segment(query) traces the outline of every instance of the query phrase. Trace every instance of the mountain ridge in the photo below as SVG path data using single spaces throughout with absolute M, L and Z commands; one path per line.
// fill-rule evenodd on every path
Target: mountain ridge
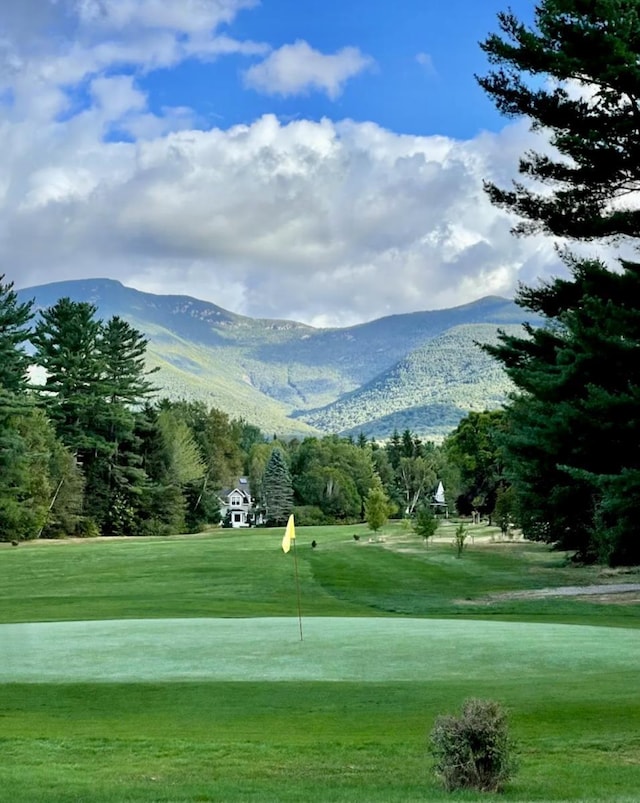
M 54 305 L 61 296 L 95 304 L 100 319 L 120 315 L 149 339 L 148 363 L 161 368 L 154 378 L 170 398 L 196 398 L 284 437 L 332 432 L 351 433 L 359 427 L 367 434 L 382 438 L 386 420 L 412 420 L 411 430 L 422 436 L 439 436 L 453 428 L 467 410 L 482 406 L 499 406 L 509 388 L 502 370 L 472 342 L 484 338 L 495 341 L 498 328 L 520 326 L 525 313 L 511 300 L 490 295 L 449 309 L 394 314 L 348 327 L 318 328 L 285 319 L 252 318 L 233 313 L 213 303 L 185 295 L 158 295 L 135 290 L 114 279 L 81 279 L 22 288 L 17 291 L 21 301 L 34 299 L 34 311 Z M 465 398 L 447 388 L 447 371 L 463 386 L 465 369 L 475 380 L 466 384 Z M 434 412 L 439 410 L 440 423 L 433 420 Z

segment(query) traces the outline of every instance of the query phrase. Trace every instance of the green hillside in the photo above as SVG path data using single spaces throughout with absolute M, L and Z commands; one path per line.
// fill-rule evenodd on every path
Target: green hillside
M 352 327 L 320 330 L 294 321 L 255 319 L 232 313 L 216 305 L 185 296 L 160 296 L 134 290 L 112 280 L 99 279 L 63 282 L 20 290 L 20 300 L 34 299 L 36 311 L 50 306 L 63 296 L 97 305 L 99 318 L 122 317 L 149 337 L 149 364 L 161 368 L 155 376 L 161 394 L 174 398 L 198 399 L 259 426 L 264 431 L 286 437 L 323 432 L 363 432 L 385 438 L 395 429 L 409 428 L 423 435 L 438 437 L 454 428 L 466 410 L 499 406 L 509 386 L 501 370 L 473 344 L 473 339 L 495 341 L 497 326 L 507 328 L 521 322 L 523 312 L 510 300 L 491 296 L 456 308 L 390 316 Z
M 468 411 L 499 407 L 513 386 L 499 365 L 478 347 L 477 343 L 496 343 L 498 327 L 487 324 L 470 324 L 455 327 L 411 352 L 390 370 L 383 373 L 371 382 L 324 408 L 299 416 L 322 431 L 356 433 L 361 431 L 370 436 L 383 437 L 395 428 L 401 431 L 406 428 L 421 434 L 442 435 L 451 430 Z M 515 335 L 521 328 L 512 325 L 499 327 Z

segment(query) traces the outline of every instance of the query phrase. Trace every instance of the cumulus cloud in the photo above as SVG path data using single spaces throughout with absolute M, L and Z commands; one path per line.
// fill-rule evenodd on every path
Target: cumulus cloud
M 33 94 L 52 85 L 68 87 L 85 80 L 87 76 L 126 67 L 146 71 L 174 66 L 187 58 L 211 59 L 232 53 L 258 55 L 269 51 L 267 44 L 236 40 L 220 30 L 242 10 L 256 6 L 259 0 L 23 0 L 11 4 L 7 14 L 3 8 L 3 36 L 0 40 L 0 89 L 17 86 L 23 90 L 30 89 Z
M 324 54 L 314 49 L 306 41 L 298 40 L 294 44 L 286 45 L 272 52 L 261 62 L 248 69 L 244 75 L 246 85 L 266 94 L 287 96 L 305 94 L 312 90 L 324 92 L 333 100 L 341 94 L 347 81 L 373 65 L 373 60 L 354 47 L 346 47 L 333 54 Z
M 285 125 L 267 115 L 251 125 L 205 131 L 183 130 L 138 143 L 107 143 L 85 137 L 81 158 L 73 140 L 57 147 L 55 163 L 29 151 L 21 195 L 4 208 L 4 235 L 0 240 L 1 263 L 12 264 L 23 285 L 59 278 L 108 275 L 151 292 L 184 292 L 254 316 L 295 318 L 321 325 L 347 324 L 395 312 L 455 305 L 492 293 L 510 295 L 519 279 L 539 276 L 558 261 L 546 240 L 515 240 L 510 234 L 511 219 L 488 204 L 481 186 L 483 177 L 494 175 L 496 159 L 519 152 L 525 134 L 517 126 L 464 143 L 441 137 L 403 137 L 371 124 L 296 121 Z
M 528 282 L 560 268 L 553 246 L 544 238 L 520 240 L 511 237 L 509 216 L 489 204 L 481 188 L 484 177 L 505 183 L 514 175 L 521 152 L 540 143 L 521 123 L 468 140 L 400 135 L 372 123 L 297 120 L 284 124 L 271 114 L 228 129 L 196 130 L 189 108 L 154 110 L 125 63 L 143 71 L 197 54 L 204 59 L 215 53 L 260 49 L 254 43 L 224 38 L 219 29 L 252 0 L 25 0 L 11 20 L 13 35 L 0 46 L 0 150 L 0 264 L 7 277 L 22 287 L 56 280 L 106 276 L 150 292 L 189 294 L 251 316 L 292 318 L 320 325 L 344 325 L 388 314 L 460 304 L 490 293 L 511 295 L 519 279 Z M 332 95 L 368 64 L 359 51 L 324 56 L 300 44 L 271 53 L 270 91 L 299 91 L 312 85 Z M 59 38 L 40 39 L 39 29 L 62 31 Z

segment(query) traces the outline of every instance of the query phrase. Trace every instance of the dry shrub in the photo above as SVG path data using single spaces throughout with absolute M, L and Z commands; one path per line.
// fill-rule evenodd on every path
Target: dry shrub
M 509 737 L 506 713 L 499 703 L 487 700 L 469 699 L 464 702 L 460 716 L 442 715 L 437 718 L 430 736 L 430 748 L 435 760 L 435 773 L 448 791 L 467 788 L 483 791 L 498 791 L 514 772 L 513 746 Z

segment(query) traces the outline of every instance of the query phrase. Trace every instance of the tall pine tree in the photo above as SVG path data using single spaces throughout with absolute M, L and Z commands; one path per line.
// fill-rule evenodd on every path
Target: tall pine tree
M 640 561 L 640 540 L 633 534 L 640 509 L 640 460 L 636 446 L 640 438 L 640 377 L 634 356 L 640 346 L 638 265 L 623 262 L 621 270 L 611 271 L 598 261 L 576 259 L 565 253 L 571 277 L 533 288 L 521 288 L 517 300 L 522 307 L 544 317 L 542 329 L 528 328 L 525 337 L 502 336 L 499 346 L 487 349 L 503 363 L 519 390 L 508 409 L 504 439 L 506 472 L 513 482 L 525 534 L 575 549 L 581 556 L 620 564 Z M 501 111 L 510 116 L 528 116 L 533 128 L 548 133 L 554 152 L 524 154 L 519 166 L 524 179 L 507 189 L 489 183 L 486 188 L 493 202 L 520 216 L 516 234 L 540 231 L 575 240 L 594 240 L 622 236 L 635 239 L 640 233 L 640 211 L 631 196 L 640 188 L 640 7 L 639 0 L 544 0 L 536 7 L 534 28 L 526 27 L 511 13 L 499 14 L 500 33 L 489 37 L 482 46 L 496 70 L 479 81 Z
M 500 33 L 491 35 L 481 46 L 496 69 L 478 82 L 506 116 L 530 118 L 533 129 L 547 132 L 556 154 L 529 152 L 522 157 L 519 170 L 525 179 L 508 190 L 489 183 L 487 187 L 491 200 L 523 218 L 516 228 L 518 234 L 540 230 L 562 237 L 584 240 L 620 235 L 637 237 L 640 230 L 640 210 L 628 199 L 640 186 L 640 60 L 640 5 L 637 0 L 544 0 L 535 7 L 535 27 L 524 26 L 511 12 L 498 14 Z M 531 187 L 530 178 L 545 187 Z
M 105 441 L 95 430 L 95 424 L 100 419 L 103 406 L 101 381 L 103 368 L 97 346 L 102 324 L 95 318 L 96 306 L 85 302 L 75 302 L 68 298 L 62 298 L 54 306 L 41 311 L 31 339 L 35 349 L 36 362 L 46 370 L 47 376 L 41 394 L 47 410 L 63 442 L 82 457 L 105 447 Z
M 93 515 L 101 522 L 104 535 L 122 535 L 133 534 L 138 531 L 137 517 L 140 497 L 146 486 L 148 478 L 142 466 L 141 445 L 136 433 L 136 418 L 148 398 L 157 390 L 147 377 L 156 370 L 146 368 L 145 358 L 148 341 L 140 332 L 117 315 L 101 326 L 96 341 L 96 353 L 100 368 L 99 394 L 101 398 L 98 418 L 94 423 L 95 431 L 105 443 L 105 447 L 92 463 L 87 491 L 93 501 Z M 95 503 L 101 499 L 100 509 Z
M 272 451 L 265 469 L 263 484 L 263 503 L 266 510 L 267 522 L 276 526 L 285 524 L 293 509 L 293 486 L 290 472 L 283 450 L 276 446 Z
M 34 302 L 19 303 L 17 294 L 13 289 L 13 283 L 4 283 L 4 276 L 0 274 L 0 388 L 11 393 L 25 393 L 27 385 L 27 371 L 29 364 L 29 358 L 25 349 L 30 330 L 30 323 L 33 317 L 32 307 Z

